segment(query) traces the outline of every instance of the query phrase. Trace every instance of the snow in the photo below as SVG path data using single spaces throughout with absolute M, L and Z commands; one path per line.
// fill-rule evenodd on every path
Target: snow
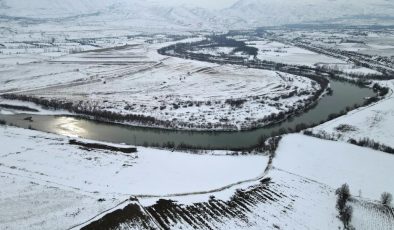
M 155 195 L 155 196 L 211 190 L 223 187 L 233 183 L 259 177 L 264 172 L 268 159 L 262 156 L 242 156 L 238 157 L 221 155 L 199 155 L 138 147 L 138 154 L 124 154 L 105 151 L 87 151 L 67 144 L 67 138 L 21 129 L 0 127 L 2 133 L 0 137 L 2 143 L 14 143 L 3 147 L 1 157 L 2 164 L 0 167 L 2 172 L 25 177 L 31 177 L 38 181 L 45 181 L 67 187 L 77 188 L 82 191 L 91 193 L 96 192 L 107 194 L 140 195 Z
M 311 52 L 310 51 L 293 46 L 273 41 L 261 40 L 263 41 L 253 41 L 247 42 L 248 45 L 255 47 L 259 49 L 257 57 L 258 59 L 263 60 L 286 64 L 295 65 L 315 66 L 316 64 L 327 63 L 335 63 L 343 64 L 344 62 L 340 60 L 334 58 Z
M 373 70 L 381 71 L 384 70 L 393 71 L 392 59 L 394 48 L 391 47 L 394 41 L 393 30 L 387 30 L 375 29 L 367 28 L 363 29 L 350 29 L 338 30 L 334 29 L 326 30 L 296 30 L 274 31 L 276 35 L 276 38 L 284 39 L 293 44 L 309 47 L 315 50 L 319 50 L 324 53 L 334 56 L 349 63 L 337 65 L 327 65 L 335 70 L 342 70 L 346 72 L 361 74 L 375 74 L 382 75 Z M 360 62 L 359 67 L 355 67 L 355 63 Z M 368 66 L 370 69 L 361 68 L 361 66 Z M 374 37 L 369 37 L 370 32 L 374 34 Z
M 389 230 L 393 228 L 394 224 L 394 220 L 391 213 L 388 211 L 383 210 L 379 210 L 379 208 L 382 209 L 381 205 L 369 202 L 361 201 L 356 201 L 350 203 L 353 208 L 352 225 L 356 228 L 354 229 L 363 230 L 375 229 L 378 230 Z
M 160 1 L 116 0 L 107 1 L 103 0 L 96 1 L 88 0 L 75 1 L 71 0 L 32 0 L 26 1 L 0 0 L 0 14 L 10 18 L 15 17 L 25 23 L 31 23 L 32 19 L 36 23 L 50 22 L 55 25 L 61 24 L 66 25 L 74 24 L 94 26 L 108 26 L 111 30 L 113 26 L 131 28 L 135 30 L 143 29 L 169 31 L 177 30 L 188 31 L 193 30 L 198 31 L 204 29 L 221 31 L 229 29 L 242 29 L 263 26 L 290 24 L 339 18 L 363 15 L 364 17 L 380 15 L 380 21 L 384 20 L 384 16 L 391 16 L 392 3 L 384 0 L 376 0 L 372 3 L 368 1 L 350 1 L 340 0 L 334 1 L 320 0 L 316 1 L 304 0 L 293 1 L 287 0 L 270 1 L 266 0 L 240 0 L 229 8 L 213 10 L 202 7 L 194 7 L 190 4 L 179 6 L 178 1 L 176 4 Z
M 323 140 L 298 134 L 284 136 L 281 141 L 274 160 L 274 167 L 325 184 L 334 189 L 340 187 L 344 182 L 348 184 L 353 195 L 358 195 L 360 190 L 363 197 L 378 200 L 383 192 L 388 191 L 394 191 L 394 180 L 387 176 L 392 174 L 392 166 L 394 163 L 394 155 L 389 154 L 345 143 Z
M 337 213 L 335 206 L 336 199 L 334 191 L 327 186 L 296 175 L 275 169 L 272 169 L 267 176 L 271 177 L 271 182 L 260 190 L 258 195 L 264 197 L 262 201 L 255 203 L 242 203 L 242 209 L 236 206 L 228 211 L 238 212 L 241 210 L 247 210 L 242 215 L 232 218 L 225 215 L 219 215 L 215 218 L 203 217 L 207 224 L 213 229 L 228 229 L 232 230 L 241 229 L 255 230 L 262 229 L 319 229 L 326 230 L 337 229 L 341 224 L 336 217 Z M 169 218 L 169 226 L 173 229 L 193 229 L 189 222 L 182 221 L 175 223 Z M 184 203 L 184 199 L 175 197 L 170 199 L 180 202 L 180 204 L 189 204 L 189 202 Z M 140 202 L 146 207 L 144 199 Z M 255 197 L 259 197 L 252 193 L 250 196 Z M 203 200 L 199 202 L 206 202 L 210 199 Z M 242 190 L 247 192 L 249 188 Z M 201 229 L 209 229 L 202 226 Z M 213 194 L 216 198 L 218 194 Z
M 283 194 L 293 200 L 286 206 L 290 209 L 282 208 L 276 209 L 276 204 L 270 205 L 260 204 L 257 210 L 254 211 L 252 215 L 260 215 L 268 219 L 268 221 L 258 221 L 255 227 L 250 229 L 275 229 L 274 224 L 280 227 L 280 229 L 336 229 L 341 225 L 339 221 L 336 217 L 337 213 L 335 206 L 336 199 L 334 191 L 330 187 L 295 174 L 285 172 L 275 168 L 267 175 L 270 176 L 273 182 L 279 185 L 276 192 Z
M 297 23 L 329 21 L 328 19 L 342 18 L 345 17 L 347 19 L 357 15 L 392 15 L 392 2 L 381 0 L 376 0 L 372 2 L 367 0 L 355 1 L 357 0 L 338 0 L 334 1 L 324 0 L 277 0 L 273 1 L 269 0 L 238 0 L 233 6 L 223 10 L 224 15 L 233 19 L 235 26 L 245 24 L 256 27 L 263 26 L 271 26 L 289 24 L 297 24 Z
M 336 199 L 334 191 L 327 186 L 315 182 L 302 177 L 275 169 L 268 174 L 273 182 L 274 192 L 284 196 L 275 201 L 262 202 L 251 208 L 251 212 L 247 214 L 248 224 L 243 223 L 239 221 L 231 219 L 225 220 L 220 229 L 246 229 L 250 230 L 267 229 L 296 229 L 317 229 L 326 230 L 337 229 L 341 224 L 336 217 L 337 213 L 335 206 Z
M 138 154 L 129 155 L 98 150 L 88 151 L 67 145 L 66 139 L 58 136 L 14 128 L 1 128 L 2 134 L 0 138 L 2 143 L 15 143 L 2 150 L 0 170 L 2 184 L 6 185 L 7 191 L 1 194 L 0 203 L 11 207 L 12 212 L 0 213 L 0 219 L 10 227 L 21 226 L 29 228 L 46 229 L 56 226 L 70 226 L 76 223 L 82 223 L 99 213 L 105 208 L 112 208 L 129 196 L 138 193 L 141 197 L 141 204 L 146 205 L 152 204 L 156 198 L 142 197 L 148 195 L 156 195 L 188 204 L 207 200 L 209 196 L 214 195 L 220 199 L 227 200 L 235 189 L 254 185 L 252 181 L 221 192 L 209 192 L 205 195 L 177 196 L 173 193 L 195 192 L 217 188 L 226 184 L 260 177 L 267 163 L 268 158 L 260 156 L 229 156 L 193 155 L 154 149 L 139 148 Z M 265 176 L 271 178 L 270 190 L 282 196 L 277 200 L 255 204 L 247 214 L 248 224 L 238 219 L 222 219 L 220 223 L 210 223 L 228 229 L 275 229 L 276 225 L 283 229 L 303 229 L 307 226 L 313 229 L 334 229 L 341 225 L 336 216 L 334 189 L 344 183 L 349 183 L 352 194 L 358 194 L 360 189 L 364 198 L 377 199 L 382 191 L 393 191 L 393 184 L 390 179 L 381 175 L 390 175 L 393 156 L 383 153 L 347 144 L 322 140 L 297 134 L 284 136 L 274 159 L 274 168 Z M 16 212 L 22 205 L 26 207 L 25 199 L 28 199 L 28 210 L 33 199 L 35 207 L 44 210 L 37 215 L 31 215 L 27 212 Z M 47 206 L 46 199 L 59 201 L 55 209 Z M 41 223 L 48 210 L 52 211 L 52 217 Z M 13 197 L 14 193 L 26 194 L 24 199 Z M 108 203 L 98 203 L 97 198 L 105 198 Z M 357 208 L 355 212 L 356 221 L 361 214 Z M 181 224 L 173 227 L 177 230 L 186 226 Z M 129 163 L 133 166 L 123 166 Z M 25 222 L 19 222 L 23 217 Z
M 146 39 L 139 39 L 125 40 L 121 38 L 104 42 L 103 48 L 81 53 L 65 55 L 38 63 L 15 66 L 2 72 L 0 92 L 13 93 L 20 93 L 50 99 L 56 99 L 77 104 L 88 110 L 92 108 L 124 114 L 140 114 L 153 117 L 159 120 L 172 121 L 172 127 L 180 129 L 204 129 L 211 128 L 221 130 L 232 130 L 252 128 L 255 123 L 264 124 L 261 120 L 272 114 L 289 111 L 293 108 L 306 106 L 305 100 L 312 97 L 312 93 L 318 90 L 320 86 L 309 79 L 289 74 L 230 65 L 220 65 L 159 55 L 156 49 L 175 43 L 171 42 L 152 44 L 145 44 Z M 244 100 L 242 106 L 236 108 L 225 101 L 229 99 L 238 100 Z M 190 42 L 203 39 L 200 37 L 182 40 L 178 42 Z M 105 48 L 112 42 L 119 45 L 112 48 Z M 292 97 L 280 98 L 294 92 Z
M 375 70 L 368 68 L 364 67 L 356 66 L 353 64 L 319 64 L 317 65 L 326 69 L 338 71 L 341 71 L 347 74 L 356 74 L 360 76 L 367 75 L 371 75 L 369 74 L 376 75 L 382 75 L 381 73 Z
M 343 141 L 347 141 L 350 139 L 360 140 L 361 139 L 368 138 L 385 145 L 394 148 L 394 134 L 392 129 L 394 122 L 394 98 L 392 94 L 392 90 L 394 89 L 394 81 L 386 81 L 386 83 L 380 82 L 378 83 L 387 85 L 391 90 L 386 98 L 373 105 L 353 111 L 341 117 L 318 126 L 311 130 L 315 133 L 324 133 L 336 139 Z M 350 130 L 343 131 L 336 129 L 342 125 L 348 125 L 353 128 Z
M 209 190 L 220 190 L 223 198 L 231 196 L 240 182 L 254 180 L 262 176 L 268 162 L 268 157 L 262 156 L 227 156 L 220 152 L 204 155 L 197 155 L 156 149 L 138 148 L 138 153 L 132 154 L 126 154 L 101 150 L 93 150 L 89 151 L 76 146 L 68 145 L 68 138 L 23 129 L 0 126 L 0 143 L 9 143 L 2 147 L 0 154 L 0 184 L 3 189 L 0 193 L 0 205 L 7 208 L 0 211 L 0 220 L 2 227 L 38 229 L 52 229 L 57 226 L 61 228 L 83 222 L 105 210 L 116 206 L 130 196 L 173 196 L 197 193 L 210 194 Z M 106 202 L 97 202 L 99 198 L 104 198 Z M 32 215 L 32 210 L 43 210 L 36 212 Z M 19 210 L 24 207 L 23 211 Z
M 226 125 L 237 128 L 246 127 L 270 114 L 289 110 L 293 105 L 306 106 L 301 102 L 311 95 L 274 99 L 295 91 L 299 93 L 314 92 L 320 88 L 311 81 L 302 77 L 265 70 L 257 70 L 229 65 L 219 65 L 160 56 L 156 49 L 176 43 L 165 33 L 169 31 L 178 35 L 191 35 L 190 30 L 221 30 L 307 21 L 363 14 L 392 15 L 392 3 L 384 0 L 373 1 L 291 1 L 241 0 L 231 8 L 215 11 L 185 7 L 174 7 L 140 1 L 101 1 L 84 0 L 80 1 L 40 0 L 24 1 L 0 0 L 0 70 L 0 93 L 19 93 L 80 103 L 86 107 L 123 113 L 142 114 L 164 120 L 175 120 L 195 125 L 217 124 L 216 129 L 224 129 Z M 373 105 L 353 111 L 348 114 L 314 128 L 312 132 L 324 132 L 342 142 L 327 141 L 298 134 L 284 136 L 273 160 L 273 168 L 267 172 L 268 157 L 259 155 L 231 156 L 224 151 L 212 151 L 205 155 L 139 147 L 137 153 L 127 154 L 102 150 L 89 150 L 68 144 L 69 138 L 22 129 L 0 126 L 0 207 L 0 229 L 65 229 L 125 206 L 130 196 L 137 196 L 142 205 L 151 205 L 161 198 L 176 200 L 183 205 L 207 201 L 211 195 L 223 201 L 229 200 L 236 190 L 252 188 L 262 178 L 271 178 L 269 194 L 280 194 L 276 199 L 254 204 L 246 214 L 247 222 L 238 219 L 224 218 L 213 224 L 222 229 L 337 229 L 341 224 L 337 218 L 335 189 L 344 183 L 349 183 L 352 194 L 362 201 L 378 200 L 382 192 L 394 192 L 392 175 L 393 155 L 344 143 L 351 139 L 369 138 L 394 148 L 394 136 L 392 129 L 394 122 L 392 90 L 385 99 Z M 304 41 L 336 49 L 382 56 L 392 60 L 394 39 L 392 31 L 371 32 L 361 39 L 362 43 L 346 42 L 341 40 L 358 38 L 353 31 L 312 31 L 285 34 L 290 38 L 302 37 Z M 379 74 L 375 70 L 355 66 L 344 61 L 278 42 L 264 40 L 247 42 L 259 49 L 258 59 L 290 64 L 312 66 L 321 65 L 349 73 L 366 74 Z M 356 202 L 352 204 L 354 211 L 353 225 L 358 229 L 391 229 L 394 221 Z M 1 103 L 38 108 L 38 114 L 69 114 L 64 111 L 52 112 L 28 102 L 0 100 Z M 232 108 L 224 102 L 228 99 L 246 99 L 242 108 Z M 209 54 L 230 53 L 232 49 L 222 47 L 214 50 L 207 49 L 196 51 Z M 61 125 L 65 132 L 77 128 L 65 120 Z M 191 106 L 174 109 L 172 105 L 193 102 Z M 20 112 L 10 109 L 1 109 L 0 114 L 12 114 Z M 380 82 L 394 90 L 394 81 Z M 337 131 L 341 125 L 349 125 L 351 130 Z M 181 223 L 173 229 L 187 229 L 187 223 Z M 178 42 L 198 41 L 203 37 L 195 37 Z M 39 18 L 39 20 L 20 18 L 16 20 L 12 16 Z M 218 102 L 212 106 L 206 102 Z
M 117 205 L 121 202 L 122 197 L 106 197 L 106 200 L 99 202 L 98 199 L 103 198 L 100 194 L 86 193 L 70 188 L 61 188 L 56 185 L 50 185 L 43 182 L 39 182 L 33 177 L 26 177 L 4 172 L 1 167 L 0 178 L 0 204 L 2 208 L 0 212 L 0 229 L 7 229 L 64 229 L 72 226 L 76 223 L 86 220 L 97 214 Z
M 10 109 L 0 108 L 0 114 L 5 114 L 9 115 L 16 114 L 31 114 L 52 115 L 72 115 L 70 112 L 61 110 L 50 110 L 46 109 L 41 106 L 34 104 L 36 103 L 22 101 L 16 100 L 8 100 L 0 98 L 0 104 L 5 105 L 17 106 L 21 106 L 36 110 L 38 111 L 36 112 L 29 111 L 29 112 L 12 109 Z

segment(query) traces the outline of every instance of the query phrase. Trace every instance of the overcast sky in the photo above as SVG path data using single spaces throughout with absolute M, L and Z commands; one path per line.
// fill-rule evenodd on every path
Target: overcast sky
M 153 2 L 158 2 L 166 4 L 181 5 L 181 4 L 190 5 L 208 8 L 213 8 L 217 9 L 224 8 L 230 6 L 236 2 L 238 0 L 150 0 Z

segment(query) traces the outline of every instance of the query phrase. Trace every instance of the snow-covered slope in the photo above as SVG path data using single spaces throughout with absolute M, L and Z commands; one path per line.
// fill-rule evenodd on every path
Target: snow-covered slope
M 380 15 L 378 17 L 391 16 L 394 9 L 394 1 L 376 0 L 372 2 L 365 0 L 358 1 L 354 0 L 349 1 L 343 0 L 247 0 L 240 0 L 230 7 L 222 10 L 213 10 L 182 5 L 178 6 L 164 2 L 157 2 L 138 0 L 33 0 L 26 1 L 22 0 L 0 0 L 0 16 L 34 18 L 65 18 L 79 16 L 77 20 L 84 22 L 100 21 L 105 23 L 113 22 L 119 25 L 143 25 L 149 27 L 153 25 L 170 28 L 176 26 L 191 29 L 235 29 L 260 26 L 275 25 L 334 19 L 346 17 Z
M 42 19 L 71 19 L 84 24 L 90 24 L 98 21 L 102 24 L 114 24 L 118 26 L 141 27 L 141 26 L 150 27 L 164 27 L 168 28 L 177 27 L 182 27 L 190 29 L 212 28 L 217 27 L 217 23 L 222 20 L 212 11 L 201 8 L 169 5 L 164 2 L 160 3 L 156 3 L 148 1 L 138 0 L 83 0 L 79 1 L 73 0 L 32 0 L 28 1 L 16 0 L 0 0 L 0 16 Z
M 236 21 L 236 17 L 241 22 L 256 26 L 267 25 L 273 25 L 297 23 L 318 20 L 322 20 L 359 15 L 371 15 L 390 16 L 394 11 L 394 2 L 385 0 L 376 0 L 372 1 L 364 0 L 240 0 L 229 8 L 222 11 L 222 15 L 226 15 Z
M 277 150 L 274 160 L 274 167 L 278 169 L 311 179 L 327 185 L 334 189 L 339 188 L 344 182 L 348 184 L 353 195 L 358 195 L 362 194 L 362 197 L 374 200 L 378 200 L 381 193 L 386 191 L 390 192 L 394 191 L 394 180 L 385 176 L 392 174 L 392 166 L 394 162 L 394 157 L 393 155 L 345 143 L 323 140 L 298 134 L 292 134 L 283 137 Z
M 54 18 L 63 17 L 74 16 L 82 14 L 88 14 L 97 12 L 114 4 L 117 0 L 108 1 L 104 0 L 81 0 L 77 1 L 73 0 L 31 0 L 27 1 L 21 0 L 0 0 L 0 15 L 14 16 L 21 17 L 46 18 Z

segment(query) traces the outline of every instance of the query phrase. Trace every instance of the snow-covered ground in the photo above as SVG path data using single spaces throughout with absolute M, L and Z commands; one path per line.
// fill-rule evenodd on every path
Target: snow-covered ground
M 277 174 L 284 176 L 285 183 L 293 184 L 295 177 L 300 177 L 305 179 L 305 186 L 320 185 L 319 190 L 314 191 L 309 188 L 299 191 L 295 197 L 296 202 L 307 193 L 307 197 L 312 200 L 316 200 L 313 204 L 319 203 L 319 205 L 310 207 L 307 211 L 303 211 L 308 202 L 304 200 L 300 209 L 296 208 L 298 214 L 302 213 L 304 215 L 299 218 L 304 221 L 309 220 L 310 213 L 314 217 L 307 224 L 308 228 L 317 229 L 335 229 L 342 225 L 338 222 L 335 206 L 336 202 L 335 189 L 346 183 L 349 185 L 351 194 L 354 197 L 350 203 L 353 208 L 353 217 L 351 223 L 357 229 L 377 229 L 386 230 L 394 228 L 394 221 L 392 211 L 388 208 L 382 207 L 378 202 L 382 193 L 394 191 L 394 180 L 390 178 L 392 171 L 392 166 L 394 159 L 393 155 L 345 143 L 323 140 L 299 134 L 285 135 L 281 141 L 275 157 L 273 161 L 273 168 L 267 176 L 274 174 L 273 178 L 274 182 Z
M 334 191 L 328 186 L 297 175 L 274 169 L 267 175 L 271 178 L 271 182 L 267 185 L 257 189 L 253 185 L 249 189 L 254 190 L 241 198 L 247 198 L 248 202 L 242 199 L 233 198 L 231 205 L 227 206 L 224 200 L 220 203 L 223 209 L 221 214 L 212 215 L 209 209 L 200 213 L 198 211 L 202 204 L 203 207 L 210 207 L 211 203 L 207 199 L 201 203 L 194 206 L 196 211 L 192 216 L 197 219 L 198 217 L 202 218 L 209 227 L 202 225 L 198 225 L 199 229 L 246 229 L 250 230 L 269 229 L 319 229 L 326 230 L 337 229 L 342 225 L 336 217 L 337 213 L 335 206 L 336 199 Z M 193 229 L 192 225 L 189 220 L 180 218 L 171 218 L 170 213 L 161 217 L 167 220 L 172 229 Z M 193 210 L 183 206 L 185 210 Z M 171 200 L 178 201 L 177 197 Z M 123 226 L 127 226 L 127 223 L 122 223 Z M 143 198 L 140 203 L 144 204 Z M 235 218 L 230 216 L 235 214 Z M 187 205 L 193 205 L 186 202 Z
M 392 210 L 389 209 L 393 207 L 384 207 L 380 204 L 368 201 L 362 201 L 356 200 L 351 202 L 350 203 L 353 208 L 352 224 L 356 229 L 361 230 L 368 230 L 372 229 L 381 230 L 392 229 L 394 226 L 394 214 Z
M 238 191 L 244 191 L 245 195 L 229 197 L 223 196 L 223 192 L 214 192 L 209 195 L 220 199 L 220 207 L 214 205 L 207 194 L 184 197 L 164 197 L 177 203 L 178 209 L 166 210 L 165 206 L 155 206 L 155 199 L 141 197 L 138 202 L 144 209 L 154 213 L 155 220 L 165 221 L 165 225 L 173 229 L 193 229 L 194 224 L 204 223 L 204 225 L 197 225 L 202 229 L 337 229 L 343 225 L 337 217 L 338 213 L 335 207 L 336 201 L 335 189 L 344 183 L 348 183 L 352 194 L 358 201 L 349 203 L 354 209 L 352 224 L 359 229 L 370 229 L 374 228 L 384 230 L 393 229 L 393 220 L 391 214 L 381 212 L 377 209 L 370 208 L 371 200 L 378 200 L 382 191 L 393 191 L 393 181 L 386 176 L 391 174 L 391 169 L 394 159 L 392 155 L 344 143 L 323 140 L 299 134 L 293 134 L 284 136 L 273 160 L 273 167 L 265 176 L 270 178 L 270 182 L 261 187 L 252 182 L 246 184 Z M 121 227 L 132 226 L 134 219 L 129 219 L 124 222 L 117 223 Z M 187 219 L 180 214 L 192 210 Z M 216 208 L 224 210 L 222 214 L 215 213 Z M 117 215 L 123 215 L 121 210 Z M 203 216 L 204 222 L 199 222 Z
M 113 197 L 104 197 L 97 193 L 86 193 L 73 188 L 67 188 L 41 181 L 37 181 L 35 177 L 21 176 L 5 172 L 1 166 L 0 179 L 0 184 L 1 188 L 0 195 L 0 204 L 2 208 L 0 215 L 0 229 L 64 229 L 72 226 L 75 224 L 86 220 L 117 205 L 127 198 L 119 196 Z
M 372 74 L 380 74 L 375 71 L 388 71 L 392 72 L 394 69 L 393 63 L 394 49 L 393 45 L 394 37 L 394 31 L 391 29 L 381 29 L 375 28 L 353 29 L 338 30 L 334 29 L 326 30 L 311 30 L 275 31 L 275 33 L 280 40 L 284 39 L 292 44 L 303 47 L 306 47 L 317 52 L 332 56 L 344 61 L 350 61 L 347 65 L 329 66 L 341 70 L 349 73 Z M 355 68 L 354 64 L 356 64 L 360 67 Z
M 138 154 L 126 154 L 103 151 L 89 151 L 73 146 L 68 145 L 68 139 L 59 136 L 21 129 L 0 127 L 2 134 L 0 138 L 2 143 L 13 143 L 3 147 L 1 157 L 1 166 L 2 172 L 25 177 L 35 178 L 35 180 L 78 189 L 90 193 L 98 192 L 103 194 L 148 195 L 159 195 L 185 193 L 217 189 L 237 182 L 247 180 L 261 176 L 267 165 L 268 158 L 263 156 L 227 156 L 220 154 L 197 155 L 138 147 Z
M 311 180 L 306 177 L 301 176 L 276 169 L 272 169 L 268 175 L 274 183 L 278 185 L 275 191 L 287 198 L 279 199 L 279 202 L 260 204 L 255 208 L 250 215 L 252 221 L 255 225 L 252 227 L 247 227 L 244 229 L 323 229 L 321 230 L 337 229 L 341 224 L 336 217 L 337 213 L 335 207 L 335 201 L 336 199 L 334 191 L 327 185 Z M 233 229 L 238 229 L 230 224 L 226 228 Z
M 314 128 L 314 132 L 323 132 L 343 142 L 328 141 L 297 134 L 284 136 L 273 160 L 273 168 L 267 172 L 268 156 L 231 156 L 222 151 L 213 151 L 205 155 L 139 147 L 137 153 L 127 154 L 102 150 L 89 150 L 68 144 L 69 138 L 29 130 L 0 126 L 0 207 L 0 229 L 65 229 L 111 212 L 126 205 L 130 196 L 136 196 L 140 205 L 147 208 L 161 198 L 176 200 L 181 205 L 192 205 L 198 202 L 207 202 L 213 196 L 227 203 L 237 191 L 252 189 L 263 176 L 271 179 L 267 188 L 260 191 L 261 202 L 241 205 L 241 218 L 223 217 L 208 221 L 214 229 L 336 229 L 342 225 L 337 218 L 335 189 L 344 183 L 348 183 L 352 194 L 362 201 L 378 200 L 381 193 L 394 191 L 392 175 L 393 155 L 345 143 L 350 139 L 368 138 L 393 148 L 394 100 L 390 91 L 389 96 L 376 104 L 353 111 L 348 114 Z M 157 49 L 174 43 L 164 35 L 143 35 L 124 27 L 111 28 L 117 21 L 105 20 L 109 16 L 91 16 L 101 20 L 88 25 L 35 24 L 25 28 L 17 23 L 6 22 L 8 28 L 0 27 L 0 92 L 21 93 L 34 96 L 73 102 L 86 108 L 152 116 L 158 119 L 219 129 L 225 127 L 246 127 L 267 116 L 305 105 L 303 101 L 320 87 L 309 79 L 293 75 L 228 65 L 218 65 L 158 55 Z M 259 48 L 258 59 L 290 64 L 313 66 L 320 65 L 350 73 L 378 74 L 375 70 L 355 66 L 350 63 L 282 43 L 267 41 L 253 41 L 248 44 Z M 392 58 L 392 32 L 368 33 L 362 43 L 352 41 L 354 32 L 339 33 L 310 31 L 302 33 L 317 44 L 345 51 L 352 51 Z M 358 229 L 393 229 L 393 218 L 379 215 L 373 210 L 356 202 L 352 204 L 354 211 L 353 225 Z M 28 106 L 38 110 L 40 114 L 52 113 L 32 103 L 4 100 L 0 103 Z M 165 16 L 177 21 L 179 13 L 188 13 L 178 8 Z M 231 49 L 201 50 L 208 54 L 230 53 Z M 174 229 L 188 229 L 188 220 L 172 224 Z M 225 101 L 229 99 L 242 101 L 241 106 L 235 108 Z M 163 30 L 172 26 L 157 20 L 152 28 L 163 26 Z M 174 30 L 191 25 L 178 21 Z M 394 89 L 394 81 L 380 82 Z M 144 19 L 133 18 L 133 22 L 144 24 Z M 179 42 L 189 42 L 202 39 L 198 37 Z M 298 36 L 296 31 L 288 37 Z M 234 211 L 229 207 L 224 213 Z M 8 115 L 10 111 L 0 110 Z M 100 23 L 106 24 L 104 30 Z
M 299 175 L 327 185 L 334 189 L 339 187 L 346 182 L 349 185 L 351 193 L 356 196 L 361 195 L 362 197 L 374 200 L 379 200 L 382 193 L 394 191 L 394 179 L 387 176 L 392 174 L 392 166 L 394 162 L 394 155 L 356 146 L 351 144 L 332 141 L 323 140 L 298 134 L 284 136 L 281 141 L 274 160 L 274 167 L 281 170 Z
M 393 130 L 394 118 L 394 98 L 391 91 L 394 89 L 394 81 L 388 81 L 384 83 L 382 82 L 379 83 L 387 86 L 391 90 L 386 98 L 373 105 L 353 111 L 341 117 L 318 126 L 311 130 L 315 133 L 326 134 L 331 137 L 338 140 L 347 141 L 350 139 L 359 140 L 367 138 L 385 145 L 394 148 L 394 134 Z
M 322 44 L 323 44 L 329 47 L 335 48 L 346 51 L 351 51 L 369 55 L 377 55 L 387 57 L 394 56 L 394 47 L 393 43 L 394 39 L 394 35 L 392 30 L 382 30 L 380 31 L 364 31 L 360 32 L 350 31 L 343 33 L 332 32 L 329 34 L 322 34 L 325 39 Z
M 2 72 L 0 91 L 10 93 L 19 93 L 49 99 L 55 99 L 66 102 L 71 102 L 86 110 L 93 110 L 110 111 L 125 115 L 134 114 L 153 117 L 158 120 L 171 122 L 170 128 L 191 129 L 248 129 L 257 125 L 268 124 L 267 117 L 282 112 L 286 113 L 295 108 L 301 108 L 307 105 L 306 100 L 311 98 L 320 87 L 317 83 L 309 79 L 289 74 L 230 65 L 220 65 L 176 58 L 162 56 L 157 53 L 157 49 L 175 43 L 146 44 L 142 38 L 128 41 L 127 45 L 98 49 L 88 52 L 66 55 L 39 63 L 33 63 L 15 66 Z M 180 42 L 188 42 L 201 39 L 197 37 L 193 39 L 185 39 Z
M 0 142 L 2 146 L 0 153 L 0 184 L 2 188 L 0 195 L 0 205 L 4 207 L 0 213 L 0 227 L 16 229 L 28 228 L 39 229 L 52 229 L 57 226 L 62 229 L 87 220 L 105 210 L 115 206 L 132 195 L 149 196 L 163 196 L 198 192 L 203 193 L 224 188 L 231 189 L 231 185 L 261 177 L 267 165 L 268 157 L 262 156 L 227 156 L 222 152 L 213 152 L 207 155 L 198 155 L 154 149 L 138 148 L 138 153 L 128 154 L 103 150 L 89 150 L 68 144 L 68 138 L 23 129 L 0 126 Z M 100 197 L 106 201 L 99 202 Z
M 258 59 L 280 63 L 295 65 L 315 66 L 317 64 L 342 64 L 346 63 L 341 60 L 319 54 L 303 49 L 293 46 L 273 41 L 261 40 L 263 41 L 253 41 L 247 42 L 248 45 L 255 47 L 259 49 L 257 57 Z

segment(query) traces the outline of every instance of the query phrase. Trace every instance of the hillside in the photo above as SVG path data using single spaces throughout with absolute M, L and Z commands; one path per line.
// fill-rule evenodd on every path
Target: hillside
M 274 25 L 289 24 L 313 21 L 327 20 L 345 17 L 349 17 L 358 15 L 365 16 L 374 16 L 378 15 L 383 16 L 389 16 L 393 14 L 394 4 L 392 1 L 378 0 L 372 2 L 364 0 L 358 1 L 352 0 L 348 1 L 344 0 L 277 0 L 240 0 L 229 8 L 222 11 L 222 14 L 236 21 L 237 19 L 250 26 Z
M 175 27 L 181 27 L 188 30 L 211 29 L 219 30 L 230 29 L 300 23 L 318 21 L 332 22 L 341 18 L 352 21 L 357 16 L 358 20 L 373 17 L 380 17 L 383 21 L 385 17 L 391 17 L 394 7 L 393 1 L 378 0 L 371 3 L 370 1 L 320 0 L 316 1 L 304 0 L 291 1 L 287 0 L 241 0 L 228 8 L 217 10 L 180 5 L 174 5 L 163 2 L 155 2 L 136 0 L 120 0 L 100 1 L 86 0 L 79 1 L 69 0 L 62 1 L 58 0 L 38 0 L 24 1 L 0 0 L 0 17 L 16 17 L 40 19 L 58 19 L 77 20 L 81 23 L 87 24 L 98 21 L 120 25 L 134 26 L 143 25 L 147 27 L 153 26 L 170 28 Z

